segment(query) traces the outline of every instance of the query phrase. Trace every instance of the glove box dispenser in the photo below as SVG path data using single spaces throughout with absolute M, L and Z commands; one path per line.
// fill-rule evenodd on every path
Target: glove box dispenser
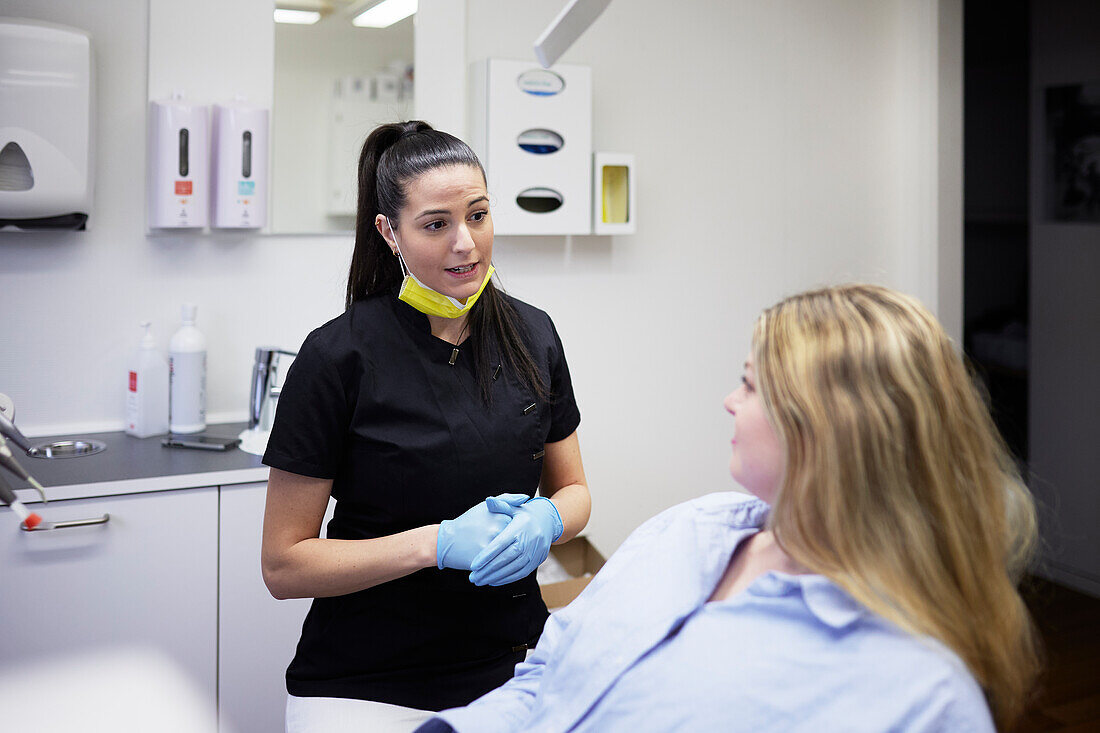
M 498 235 L 543 235 L 588 234 L 592 232 L 591 69 L 583 66 L 556 65 L 547 70 L 532 62 L 490 59 L 474 64 L 471 70 L 471 142 L 486 169 L 495 230 Z
M 92 208 L 94 169 L 92 124 L 93 114 L 93 74 L 91 44 L 88 34 L 76 29 L 34 21 L 0 18 L 0 228 L 83 230 Z

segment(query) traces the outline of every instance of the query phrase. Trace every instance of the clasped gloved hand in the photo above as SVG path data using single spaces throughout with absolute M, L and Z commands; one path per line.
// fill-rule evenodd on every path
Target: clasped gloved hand
M 502 494 L 478 503 L 458 517 L 452 520 L 444 520 L 440 525 L 437 536 L 437 567 L 464 570 L 470 570 L 472 560 L 511 522 L 511 515 L 501 511 L 500 507 L 518 507 L 530 499 L 526 494 Z M 489 502 L 494 502 L 495 509 L 490 509 Z
M 479 586 L 488 585 L 499 586 L 514 582 L 529 575 L 547 558 L 551 544 L 561 536 L 564 530 L 563 523 L 555 506 L 550 500 L 543 497 L 536 497 L 518 506 L 493 498 L 487 500 L 488 508 L 495 513 L 508 514 L 513 518 L 507 527 L 474 558 L 471 565 L 471 582 Z

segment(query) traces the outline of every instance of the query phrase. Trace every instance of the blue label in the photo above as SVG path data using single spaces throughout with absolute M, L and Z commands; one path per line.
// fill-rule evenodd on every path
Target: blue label
M 517 79 L 518 86 L 522 91 L 535 96 L 552 96 L 562 92 L 565 86 L 565 80 L 555 72 L 537 68 L 523 72 Z
M 238 181 L 238 195 L 245 196 L 254 195 L 255 191 L 255 181 Z

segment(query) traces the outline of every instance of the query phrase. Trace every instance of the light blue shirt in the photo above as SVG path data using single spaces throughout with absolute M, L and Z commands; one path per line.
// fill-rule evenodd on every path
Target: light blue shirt
M 865 609 L 824 576 L 766 572 L 740 593 L 723 601 L 707 602 L 740 542 L 763 527 L 769 506 L 741 493 L 714 494 L 668 509 L 634 532 L 574 603 L 550 616 L 538 646 L 509 682 L 463 708 L 448 709 L 439 715 L 460 733 L 606 731 L 864 731 L 995 731 L 981 690 L 958 657 L 938 641 L 908 634 Z

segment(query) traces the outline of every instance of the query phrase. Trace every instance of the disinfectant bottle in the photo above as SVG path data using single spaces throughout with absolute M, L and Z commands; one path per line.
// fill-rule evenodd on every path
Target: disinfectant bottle
M 169 428 L 171 433 L 195 433 L 203 431 L 206 426 L 205 398 L 206 382 L 206 339 L 195 326 L 197 306 L 189 303 L 181 307 L 182 326 L 172 335 L 169 343 L 170 393 Z
M 144 331 L 138 350 L 132 357 L 128 372 L 128 387 L 126 405 L 126 432 L 140 438 L 163 434 L 168 431 L 169 389 L 169 366 L 162 353 L 158 350 L 150 329 L 150 322 L 146 321 L 140 324 Z

